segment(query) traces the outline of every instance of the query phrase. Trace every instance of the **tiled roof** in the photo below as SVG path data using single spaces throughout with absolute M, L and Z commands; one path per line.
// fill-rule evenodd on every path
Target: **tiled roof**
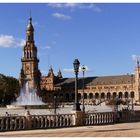
M 131 84 L 133 82 L 134 76 L 135 75 L 131 75 L 127 74 L 129 75 L 123 75 L 113 76 L 109 76 L 93 77 L 85 77 L 84 80 L 85 85 L 109 85 L 124 84 Z M 74 86 L 75 82 L 75 78 L 62 78 L 57 84 L 56 82 L 56 86 Z M 84 79 L 80 78 L 79 77 L 78 82 L 79 86 L 82 86 L 82 80 Z

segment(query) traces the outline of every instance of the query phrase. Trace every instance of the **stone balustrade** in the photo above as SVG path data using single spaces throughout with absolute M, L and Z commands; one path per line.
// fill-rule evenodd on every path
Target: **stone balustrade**
M 115 122 L 115 120 L 114 113 L 112 112 L 104 112 L 102 113 L 89 113 L 85 114 L 85 122 L 84 120 L 85 125 L 92 125 L 95 124 L 93 125 L 106 124 L 110 124 Z
M 37 115 L 21 116 L 1 116 L 0 119 L 0 131 L 20 130 L 31 129 L 39 129 L 48 128 L 65 127 L 69 127 L 74 125 L 73 121 L 74 115 L 75 114 L 62 114 L 58 115 Z
M 25 116 L 1 116 L 0 119 L 0 131 L 4 131 L 15 130 L 22 130 L 26 129 L 25 124 L 26 120 Z
M 35 115 L 31 116 L 31 122 L 32 122 L 31 124 L 33 129 L 48 128 L 60 127 L 64 127 L 73 126 L 74 122 L 73 124 L 73 120 L 74 114 L 62 114 L 58 115 L 42 115 L 38 116 L 40 115 Z
M 140 111 L 122 111 L 124 112 L 119 112 L 119 116 L 120 118 L 119 122 L 123 122 L 121 123 L 126 122 L 140 121 Z
M 28 114 L 24 116 L 1 116 L 0 119 L 0 131 L 11 131 L 18 130 L 37 129 L 58 128 L 63 127 L 79 126 L 90 125 L 95 125 L 110 124 L 118 122 L 123 122 L 140 121 L 140 111 L 133 111 L 135 112 L 129 111 L 125 111 L 127 112 L 120 112 L 122 113 L 121 115 L 119 111 L 117 114 L 113 112 L 109 112 L 93 113 L 85 113 L 81 112 L 69 114 L 65 114 L 49 115 L 32 115 Z M 119 121 L 118 120 L 117 116 L 118 116 L 119 113 Z

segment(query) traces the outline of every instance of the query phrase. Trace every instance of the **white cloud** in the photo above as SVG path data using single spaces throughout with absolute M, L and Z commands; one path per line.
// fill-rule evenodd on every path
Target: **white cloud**
M 96 12 L 100 12 L 103 10 L 100 8 L 95 4 L 91 3 L 92 4 L 84 3 L 86 4 L 74 3 L 54 3 L 52 4 L 53 3 L 47 5 L 53 8 L 68 8 L 72 10 L 77 9 L 75 8 L 82 9 L 88 9 L 92 10 Z
M 72 69 L 64 68 L 63 71 L 67 73 L 71 73 L 75 71 Z
M 73 17 L 59 13 L 53 13 L 52 16 L 57 18 L 60 19 L 69 20 Z
M 73 70 L 75 69 L 69 68 L 70 69 L 66 68 L 62 70 L 67 73 L 71 73 L 75 71 Z M 84 66 L 85 68 L 85 72 L 89 72 L 92 71 L 88 66 Z M 82 72 L 82 66 L 79 67 L 79 72 Z
M 103 10 L 96 5 L 94 4 L 90 4 L 84 5 L 86 4 L 81 4 L 79 7 L 79 8 L 84 9 L 90 9 L 96 12 L 101 12 Z
M 15 38 L 11 35 L 2 35 L 1 33 L 0 38 L 0 47 L 3 48 L 7 48 L 14 47 L 12 48 L 20 47 L 24 45 L 25 45 L 25 40 L 21 39 Z
M 52 47 L 50 46 L 45 46 L 44 49 L 50 49 Z
M 45 70 L 41 70 L 41 72 L 43 75 L 47 75 L 48 73 L 49 72 Z
M 54 8 L 74 8 L 78 5 L 80 4 L 77 3 L 51 3 L 47 5 Z
M 47 49 L 51 49 L 52 47 L 48 45 L 46 46 L 40 46 L 39 48 L 43 49 L 43 50 Z

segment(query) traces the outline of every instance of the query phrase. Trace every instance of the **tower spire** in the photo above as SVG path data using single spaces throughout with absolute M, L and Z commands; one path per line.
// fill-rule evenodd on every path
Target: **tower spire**
M 136 66 L 139 67 L 139 59 L 137 57 L 136 62 Z
M 63 78 L 62 75 L 60 68 L 59 69 L 59 70 L 57 74 L 58 79 L 59 78 Z
M 34 28 L 32 24 L 32 19 L 31 14 L 28 20 L 28 23 L 26 31 L 26 41 L 31 42 L 35 41 L 34 40 Z

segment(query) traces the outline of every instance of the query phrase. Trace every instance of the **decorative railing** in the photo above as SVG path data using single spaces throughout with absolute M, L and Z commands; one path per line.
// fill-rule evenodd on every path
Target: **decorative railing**
M 119 122 L 127 122 L 140 121 L 140 111 L 122 111 L 124 112 L 119 112 Z
M 31 116 L 31 124 L 33 129 L 49 128 L 60 127 L 68 127 L 73 126 L 74 123 L 73 122 L 74 114 L 61 114 L 59 115 L 42 115 L 38 116 L 40 115 L 35 115 Z
M 66 114 L 48 115 L 30 115 L 30 114 L 23 116 L 1 116 L 0 119 L 0 131 L 11 131 L 18 130 L 37 129 L 58 128 L 63 127 L 79 126 L 90 125 L 97 125 L 110 124 L 120 122 L 125 122 L 140 121 L 140 111 L 133 111 L 135 112 L 129 111 L 125 111 L 121 112 L 115 112 L 117 113 L 111 112 L 94 113 L 90 113 L 76 112 L 73 114 Z
M 0 119 L 0 131 L 4 131 L 15 130 L 24 130 L 26 128 L 25 123 L 26 125 L 26 120 L 25 116 L 1 116 Z
M 76 115 L 73 114 L 62 114 L 58 115 L 38 115 L 22 116 L 1 116 L 0 119 L 0 131 L 8 131 L 17 130 L 34 129 L 51 128 L 60 127 L 69 127 L 74 125 L 73 120 L 74 120 L 74 116 Z
M 110 124 L 115 122 L 115 114 L 112 112 L 105 112 L 101 113 L 89 113 L 85 114 L 85 118 L 84 121 L 85 125 L 93 125 L 106 124 Z

